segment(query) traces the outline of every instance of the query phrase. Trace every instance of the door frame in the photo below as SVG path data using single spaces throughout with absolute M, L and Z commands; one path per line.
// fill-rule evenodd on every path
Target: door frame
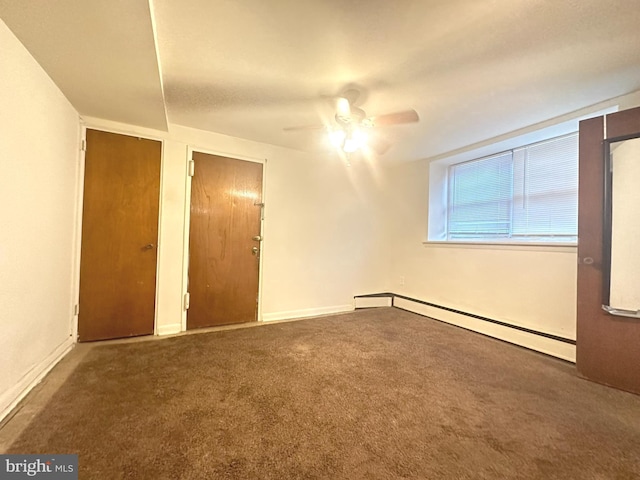
M 156 241 L 156 271 L 155 280 L 156 284 L 155 295 L 153 336 L 158 335 L 157 327 L 159 282 L 161 239 L 161 235 L 163 204 L 164 164 L 165 146 L 162 138 L 146 134 L 142 135 L 129 130 L 113 128 L 106 128 L 99 126 L 92 126 L 81 119 L 80 134 L 78 180 L 77 196 L 75 217 L 74 234 L 73 279 L 73 290 L 72 309 L 73 315 L 72 326 L 73 343 L 78 343 L 78 316 L 80 285 L 80 270 L 82 239 L 82 221 L 84 201 L 85 185 L 86 148 L 86 133 L 87 129 L 157 141 L 161 143 L 159 203 L 158 218 L 158 237 Z
M 580 121 L 580 155 L 579 192 L 587 192 L 586 196 L 579 193 L 579 231 L 576 310 L 577 324 L 576 366 L 579 377 L 640 395 L 640 379 L 636 369 L 624 368 L 630 365 L 636 365 L 639 357 L 635 342 L 640 332 L 640 324 L 630 318 L 612 315 L 602 309 L 607 274 L 603 269 L 603 260 L 608 260 L 607 243 L 611 240 L 606 235 L 605 189 L 607 188 L 605 170 L 605 147 L 609 141 L 637 134 L 640 130 L 640 107 L 634 107 L 620 111 Z M 587 221 L 580 220 L 586 213 L 590 213 Z
M 264 232 L 266 197 L 267 158 L 259 158 L 233 153 L 218 151 L 207 148 L 203 148 L 193 145 L 189 145 L 187 149 L 187 155 L 185 163 L 186 180 L 185 189 L 184 236 L 183 269 L 182 292 L 183 303 L 181 331 L 187 332 L 187 318 L 188 310 L 185 306 L 185 299 L 188 292 L 189 264 L 190 219 L 191 211 L 191 190 L 192 178 L 189 174 L 189 162 L 192 160 L 194 152 L 224 157 L 237 160 L 262 164 L 262 189 L 261 193 L 263 206 L 261 212 L 260 230 L 259 234 L 263 239 L 260 246 L 260 251 L 258 281 L 257 321 L 262 323 L 262 299 L 263 277 L 263 268 L 265 245 Z M 197 171 L 197 164 L 194 169 Z

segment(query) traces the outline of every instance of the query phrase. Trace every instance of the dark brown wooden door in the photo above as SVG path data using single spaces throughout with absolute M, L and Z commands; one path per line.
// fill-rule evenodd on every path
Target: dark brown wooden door
M 577 367 L 579 375 L 593 381 L 640 394 L 640 320 L 611 315 L 602 310 L 603 298 L 603 281 L 604 181 L 605 176 L 604 161 L 604 140 L 640 133 L 640 107 L 580 122 L 579 183 L 579 225 L 577 299 Z
M 93 130 L 86 130 L 87 148 L 85 159 L 85 174 L 80 275 L 80 291 L 78 329 L 80 342 L 152 334 L 154 329 L 159 199 L 161 152 L 161 142 Z
M 263 165 L 258 163 L 194 152 L 193 157 L 195 164 L 194 175 L 192 180 L 189 255 L 189 282 L 190 304 L 187 316 L 187 329 L 247 322 L 257 320 L 257 308 L 259 273 L 259 257 L 260 241 L 254 240 L 261 232 L 261 208 Z

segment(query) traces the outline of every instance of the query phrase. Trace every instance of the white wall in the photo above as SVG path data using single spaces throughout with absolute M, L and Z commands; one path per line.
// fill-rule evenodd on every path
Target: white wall
M 74 300 L 74 244 L 75 210 L 78 174 L 79 128 L 78 114 L 33 58 L 0 19 L 0 206 L 0 366 L 0 419 L 21 396 L 72 344 L 72 307 Z
M 378 212 L 383 200 L 376 167 L 366 162 L 355 162 L 349 168 L 337 157 L 315 156 L 292 150 L 171 124 L 168 133 L 88 117 L 84 119 L 86 126 L 127 134 L 139 135 L 163 140 L 160 234 L 158 250 L 157 334 L 176 333 L 184 328 L 183 295 L 186 291 L 185 269 L 186 265 L 185 248 L 189 205 L 187 195 L 187 165 L 189 148 L 240 158 L 265 159 L 265 209 L 261 305 L 262 320 L 274 320 L 343 311 L 353 308 L 353 295 L 386 290 L 386 265 L 376 260 L 386 255 L 385 219 Z
M 568 133 L 577 129 L 577 120 L 640 105 L 640 90 L 493 139 L 438 157 L 388 167 L 383 174 L 389 183 L 386 215 L 390 230 L 390 255 L 388 273 L 389 289 L 398 294 L 543 333 L 576 340 L 577 247 L 525 245 L 521 246 L 426 243 L 430 186 L 429 161 L 440 161 L 443 165 L 450 161 L 464 161 L 502 151 L 546 138 Z M 460 326 L 575 362 L 575 346 L 432 307 L 401 301 L 402 307 Z M 430 228 L 442 228 L 438 223 L 431 221 Z M 434 191 L 435 197 L 443 191 Z
M 389 198 L 387 215 L 391 226 L 391 260 L 389 275 L 392 291 L 420 300 L 549 334 L 575 339 L 576 322 L 575 318 L 577 259 L 577 247 L 558 247 L 439 244 L 426 244 L 429 191 L 429 161 L 417 161 L 389 168 L 386 173 L 389 183 Z M 534 348 L 526 342 L 512 338 L 508 328 L 502 327 L 504 334 L 497 334 L 484 328 L 488 325 L 481 320 L 474 320 L 473 324 L 463 326 Z M 430 315 L 442 320 L 462 324 L 443 311 L 433 310 Z
M 376 181 L 376 167 L 365 162 L 354 160 L 350 168 L 337 158 L 318 158 L 305 161 L 276 158 L 270 160 L 267 179 L 264 280 L 264 319 L 293 317 L 302 312 L 309 314 L 328 311 L 327 306 L 352 305 L 354 295 L 383 291 L 387 286 L 384 261 L 387 251 L 385 219 L 379 213 L 383 201 L 382 188 Z

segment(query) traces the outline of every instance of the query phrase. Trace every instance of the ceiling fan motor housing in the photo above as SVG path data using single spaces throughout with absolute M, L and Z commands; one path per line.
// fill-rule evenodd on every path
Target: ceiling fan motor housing
M 348 115 L 344 115 L 336 112 L 335 118 L 336 122 L 343 127 L 345 127 L 348 125 L 356 125 L 361 123 L 366 117 L 366 113 L 360 108 L 352 106 Z

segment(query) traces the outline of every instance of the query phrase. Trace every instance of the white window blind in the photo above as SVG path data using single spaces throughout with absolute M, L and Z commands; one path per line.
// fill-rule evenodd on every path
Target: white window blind
M 514 150 L 514 194 L 512 236 L 544 239 L 544 237 L 566 237 L 558 240 L 575 241 L 577 236 L 578 182 L 578 142 L 577 133 L 566 136 Z
M 510 232 L 513 175 L 512 160 L 512 151 L 488 158 L 452 165 L 449 172 L 450 186 L 449 184 L 448 235 L 449 239 L 500 237 L 508 237 Z
M 577 133 L 522 147 L 489 157 L 449 166 L 448 174 L 447 239 L 471 240 L 510 239 L 514 241 L 563 242 L 574 242 L 577 238 L 578 148 Z

